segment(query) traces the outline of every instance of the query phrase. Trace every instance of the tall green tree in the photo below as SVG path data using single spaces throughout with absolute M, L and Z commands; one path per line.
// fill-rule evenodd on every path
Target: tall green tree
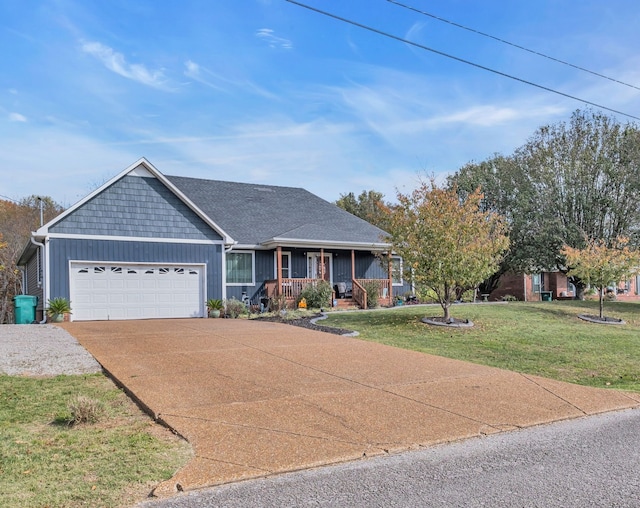
M 431 289 L 436 295 L 443 310 L 445 320 L 450 320 L 450 307 L 458 291 L 476 287 L 483 280 L 496 271 L 502 256 L 508 247 L 505 218 L 494 212 L 482 210 L 481 206 L 483 197 L 479 190 L 469 193 L 464 200 L 459 198 L 456 189 L 440 189 L 432 180 L 430 184 L 423 182 L 421 186 L 408 195 L 397 193 L 398 205 L 388 211 L 392 250 L 402 257 L 404 269 L 411 277 L 419 290 Z
M 463 197 L 480 185 L 485 195 L 483 206 L 506 216 L 510 226 L 511 250 L 501 266 L 501 272 L 509 270 L 532 272 L 547 270 L 567 271 L 566 258 L 562 251 L 565 245 L 576 248 L 585 248 L 585 238 L 601 240 L 610 246 L 619 237 L 628 237 L 632 245 L 640 245 L 640 129 L 633 123 L 621 124 L 611 117 L 591 110 L 583 111 L 577 110 L 568 121 L 539 128 L 525 144 L 509 156 L 496 155 L 483 162 L 467 164 L 448 180 L 451 186 L 456 185 Z M 571 278 L 580 293 L 585 284 L 576 274 Z
M 386 231 L 387 223 L 387 216 L 386 211 L 390 205 L 384 201 L 384 194 L 373 190 L 368 191 L 364 190 L 356 197 L 353 192 L 345 194 L 341 194 L 339 199 L 334 203 L 339 207 L 354 215 L 359 217 L 380 228 Z

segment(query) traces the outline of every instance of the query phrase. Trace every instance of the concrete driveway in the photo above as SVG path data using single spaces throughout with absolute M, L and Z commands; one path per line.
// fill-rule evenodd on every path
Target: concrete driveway
M 106 370 L 155 416 L 193 444 L 196 457 L 159 490 L 166 492 L 191 489 L 411 449 L 607 411 L 640 406 L 640 395 L 584 387 L 404 350 L 277 323 L 221 319 L 196 319 L 67 323 L 63 325 L 99 361 Z

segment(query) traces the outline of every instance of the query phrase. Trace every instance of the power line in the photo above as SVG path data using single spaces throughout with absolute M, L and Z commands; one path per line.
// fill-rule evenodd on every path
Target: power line
M 402 3 L 395 0 L 386 0 L 389 2 L 398 6 L 421 14 L 451 25 L 477 34 L 497 41 L 536 55 L 591 74 L 640 91 L 640 87 L 622 81 L 571 63 L 522 46 L 483 32 L 457 23 L 416 8 Z
M 18 201 L 6 196 L 0 195 L 0 198 L 2 198 L 15 203 L 18 204 L 19 204 L 19 201 Z
M 302 3 L 295 0 L 285 0 L 288 2 L 329 17 L 366 30 L 413 46 L 457 61 L 534 87 L 589 105 L 640 121 L 639 117 L 592 102 L 527 80 L 484 66 L 426 46 L 360 23 Z

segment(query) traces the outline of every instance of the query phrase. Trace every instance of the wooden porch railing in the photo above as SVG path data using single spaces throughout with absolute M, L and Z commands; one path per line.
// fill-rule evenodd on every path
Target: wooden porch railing
M 264 286 L 265 296 L 271 298 L 279 295 L 284 295 L 288 301 L 297 299 L 305 287 L 309 285 L 315 286 L 321 279 L 301 278 L 283 278 L 279 293 L 277 280 L 269 280 L 265 281 Z M 379 300 L 392 303 L 392 293 L 390 289 L 390 283 L 388 279 L 352 279 L 352 297 L 356 304 L 363 309 L 367 309 L 367 293 L 362 284 L 370 282 L 376 282 L 380 287 Z
M 284 278 L 283 277 L 279 294 L 284 296 L 289 300 L 296 300 L 304 288 L 310 285 L 314 286 L 322 279 L 300 278 Z M 270 298 L 278 295 L 277 288 L 278 290 L 278 285 L 277 280 L 267 280 L 264 284 L 266 296 Z
M 362 309 L 367 310 L 367 292 L 361 284 L 356 279 L 352 279 L 352 298 Z
M 357 300 L 355 295 L 356 293 L 356 283 L 364 293 L 366 296 L 366 292 L 363 286 L 369 283 L 374 282 L 378 284 L 379 290 L 379 294 L 378 301 L 393 304 L 393 297 L 389 279 L 354 279 L 353 282 L 354 294 L 353 298 L 362 308 L 366 309 L 366 297 L 364 300 L 364 305 Z
M 264 296 L 268 298 L 271 298 L 277 296 L 277 280 L 266 280 L 264 283 Z

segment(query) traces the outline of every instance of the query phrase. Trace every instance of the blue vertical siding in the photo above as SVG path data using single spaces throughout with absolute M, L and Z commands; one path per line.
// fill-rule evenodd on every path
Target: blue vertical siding
M 274 251 L 263 251 L 259 250 L 255 252 L 255 285 L 245 285 L 233 286 L 227 285 L 226 291 L 228 299 L 234 298 L 238 300 L 242 300 L 242 294 L 245 293 L 250 298 L 252 302 L 257 303 L 263 292 L 264 281 L 274 279 Z
M 255 254 L 255 286 L 227 286 L 227 298 L 241 299 L 244 292 L 250 298 L 253 303 L 257 303 L 259 299 L 264 293 L 264 281 L 276 279 L 275 268 L 275 250 L 263 251 L 257 250 Z M 387 270 L 382 265 L 379 259 L 374 256 L 370 251 L 355 251 L 355 276 L 359 279 L 388 279 Z M 351 250 L 337 250 L 325 250 L 324 253 L 332 255 L 333 274 L 332 278 L 334 283 L 351 280 L 352 271 L 351 264 Z M 307 278 L 307 250 L 299 248 L 283 248 L 283 252 L 291 252 L 291 270 L 293 278 Z M 403 286 L 393 286 L 393 295 L 402 295 L 410 290 L 410 281 L 403 280 Z M 319 252 L 319 248 L 312 251 Z
M 39 282 L 38 277 L 38 271 L 41 270 L 42 266 L 38 267 L 39 257 L 37 250 L 27 263 L 25 268 L 26 272 L 26 280 L 27 286 L 23 293 L 38 297 L 37 310 L 42 310 L 44 307 L 42 286 Z
M 206 289 L 208 298 L 222 298 L 222 244 L 185 244 L 136 241 L 117 241 L 86 239 L 55 239 L 50 240 L 49 248 L 50 262 L 50 294 L 52 298 L 60 296 L 69 298 L 69 261 L 73 260 L 86 261 L 156 263 L 181 264 L 190 263 L 205 264 L 207 271 Z

